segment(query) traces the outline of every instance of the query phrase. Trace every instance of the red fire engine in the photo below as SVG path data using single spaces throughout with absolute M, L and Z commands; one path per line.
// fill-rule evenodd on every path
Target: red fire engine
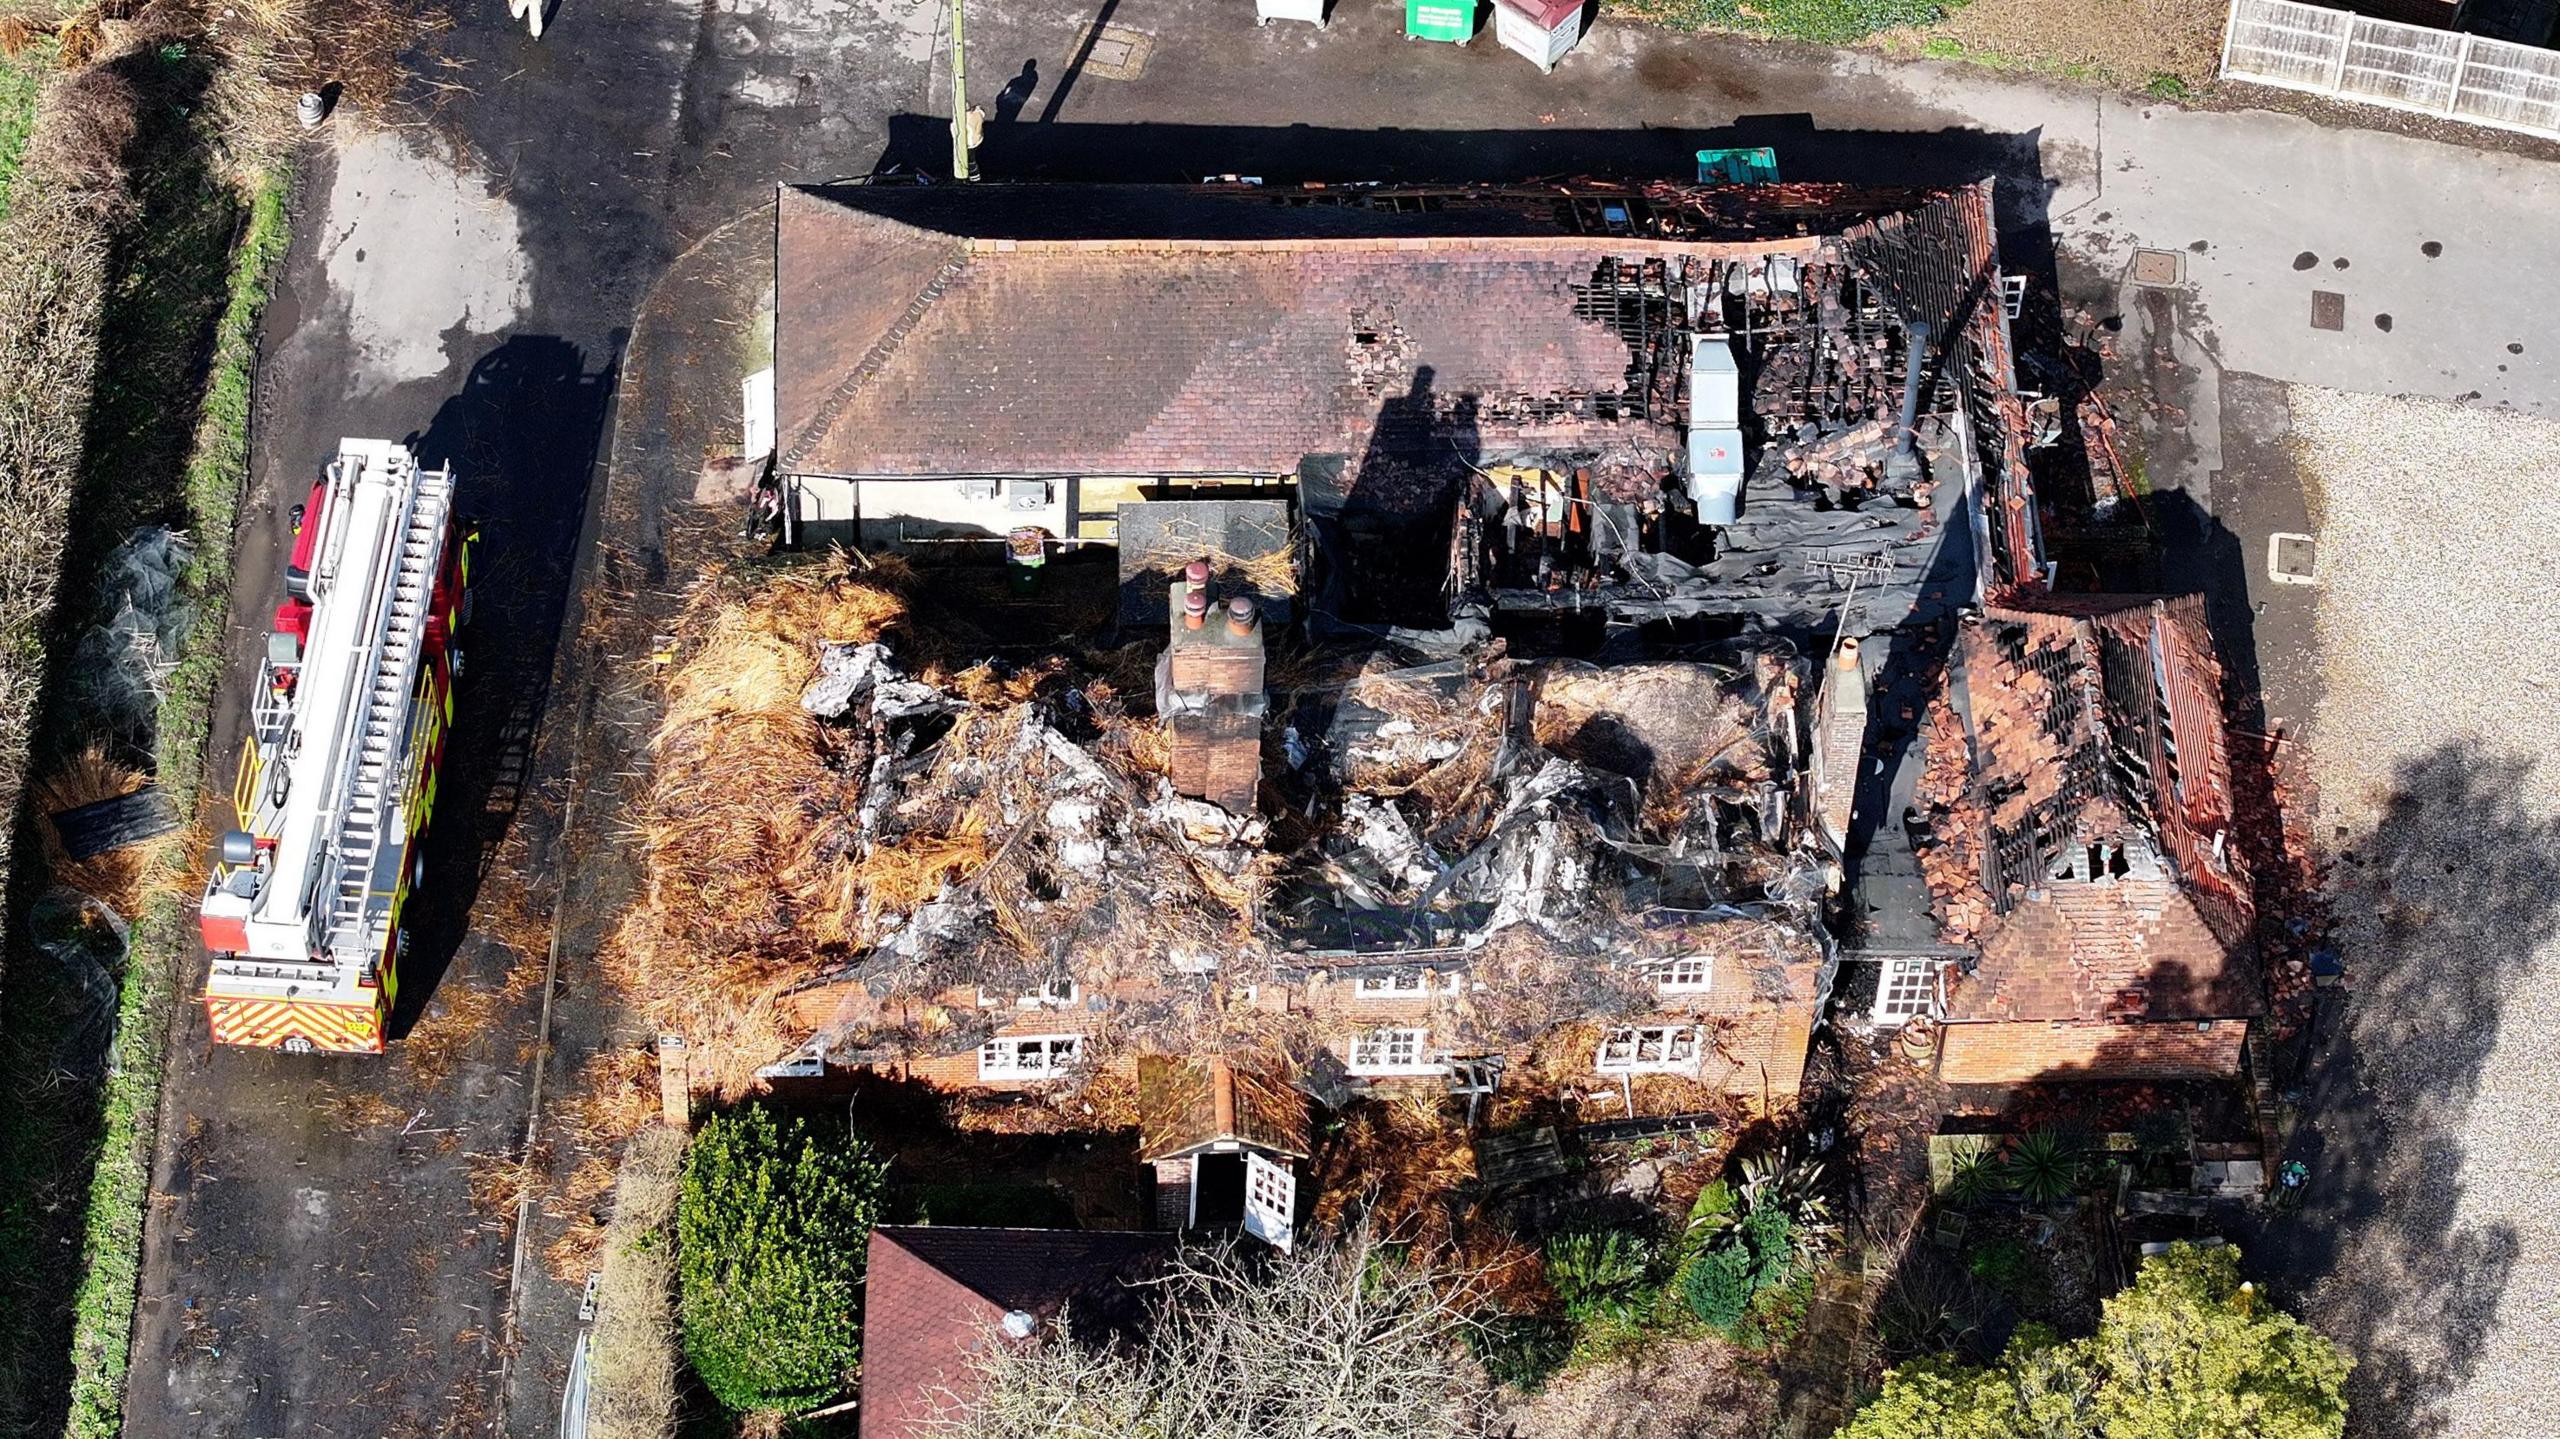
M 201 936 L 213 955 L 204 1000 L 216 1041 L 292 1051 L 381 1052 L 403 946 L 402 908 L 424 877 L 417 844 L 432 811 L 460 657 L 453 634 L 467 616 L 467 583 L 476 536 L 454 516 L 452 470 L 426 470 L 396 441 L 346 439 L 305 504 L 252 700 L 251 728 L 234 791 L 239 827 L 220 836 L 201 906 Z

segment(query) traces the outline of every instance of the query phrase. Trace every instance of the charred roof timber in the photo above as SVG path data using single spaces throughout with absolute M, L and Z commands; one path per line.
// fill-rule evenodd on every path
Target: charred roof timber
M 1505 598 L 1530 609 L 1590 608 L 1622 621 L 1727 614 L 1801 630 L 1835 625 L 1848 574 L 1897 622 L 1947 530 L 1973 529 L 1990 546 L 1994 581 L 2034 580 L 2041 570 L 1990 235 L 1988 183 L 1947 191 L 1827 185 L 1633 187 L 1577 183 L 1452 189 L 1097 186 L 786 188 L 778 219 L 777 470 L 795 496 L 833 483 L 994 475 L 1299 477 L 1330 461 L 1334 493 L 1305 496 L 1311 517 L 1394 534 L 1389 549 L 1445 539 L 1452 508 L 1482 500 L 1471 478 L 1504 467 L 1590 476 L 1606 494 L 1566 501 L 1568 532 L 1609 535 L 1610 556 L 1541 552 L 1542 583 Z M 1580 506 L 1626 505 L 1603 525 Z

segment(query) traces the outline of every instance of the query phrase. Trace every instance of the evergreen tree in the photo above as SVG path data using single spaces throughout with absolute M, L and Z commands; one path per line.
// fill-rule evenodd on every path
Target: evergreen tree
M 868 1235 L 877 1213 L 884 1169 L 857 1139 L 751 1105 L 708 1120 L 687 1155 L 677 1219 L 679 1310 L 684 1352 L 707 1389 L 725 1406 L 740 1411 L 805 1408 L 838 1397 L 856 1376 L 860 1333 L 859 1306 Z

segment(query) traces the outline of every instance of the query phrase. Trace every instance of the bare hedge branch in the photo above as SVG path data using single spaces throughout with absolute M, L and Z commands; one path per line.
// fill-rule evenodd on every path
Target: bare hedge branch
M 948 1394 L 936 1431 L 947 1439 L 1069 1439 L 1156 1435 L 1168 1439 L 1463 1439 L 1487 1432 L 1489 1391 L 1462 1341 L 1472 1322 L 1468 1285 L 1382 1240 L 1361 1224 L 1339 1241 L 1280 1256 L 1233 1247 L 1187 1251 L 1156 1281 L 1152 1318 L 1143 1337 L 1097 1346 L 1078 1342 L 1062 1322 L 1019 1344 L 991 1338 L 977 1356 L 974 1394 Z

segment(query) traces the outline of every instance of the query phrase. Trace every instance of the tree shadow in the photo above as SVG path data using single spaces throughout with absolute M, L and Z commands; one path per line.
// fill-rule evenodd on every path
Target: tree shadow
M 2508 962 L 2560 935 L 2560 821 L 2529 813 L 2517 797 L 2533 760 L 2449 744 L 2403 764 L 2379 824 L 2341 842 L 2341 940 L 2354 990 L 2325 992 L 2300 1125 L 2283 1156 L 2306 1162 L 2311 1174 L 2299 1207 L 2288 1212 L 2233 1198 L 2193 1202 L 2193 1213 L 2144 1216 L 2119 1210 L 2112 1165 L 2093 1171 L 2078 1212 L 2095 1223 L 2097 1273 L 2131 1276 L 2143 1240 L 2220 1235 L 2240 1245 L 2247 1270 L 2358 1361 L 2348 1385 L 2352 1433 L 2386 1439 L 2433 1439 L 2450 1431 L 2449 1401 L 2478 1374 L 2503 1296 L 2524 1256 L 2515 1224 L 2462 1218 L 2471 1148 L 2463 1125 L 2524 968 Z M 2108 1082 L 2150 1053 L 2130 1037 L 2098 1047 L 2087 1066 L 2054 1070 L 2007 1090 L 1956 1091 L 1949 1108 L 1973 1099 L 1978 1128 L 2016 1133 L 2045 1127 L 2084 1136 L 2138 1126 L 2144 1109 L 2217 1112 L 2191 1132 L 2191 1140 L 2238 1139 L 2253 1127 L 2240 1085 Z M 1984 1357 L 1985 1295 L 1945 1304 L 1969 1256 L 1964 1243 L 1932 1244 L 1940 1212 L 1964 1207 L 1942 1197 L 1925 1208 L 1881 1293 L 1884 1311 L 1949 1309 L 1948 1348 L 1963 1340 Z M 2180 1174 L 2192 1156 L 2179 1155 L 2164 1170 Z
M 2269 1217 L 2251 1233 L 2250 1265 L 2360 1360 L 2350 1387 L 2357 1434 L 2426 1438 L 2450 1432 L 2449 1400 L 2477 1374 L 2505 1290 L 2524 1254 L 2514 1224 L 2464 1221 L 2465 1166 L 2474 1156 L 2465 1124 L 2517 987 L 2531 982 L 2526 958 L 2560 933 L 2560 820 L 2531 813 L 2520 799 L 2534 757 L 2490 754 L 2466 744 L 2445 746 L 2401 764 L 2378 824 L 2339 845 L 2337 930 L 2351 989 L 2324 991 L 2314 1024 L 2300 1123 L 2287 1152 L 2311 1169 L 2299 1211 Z

